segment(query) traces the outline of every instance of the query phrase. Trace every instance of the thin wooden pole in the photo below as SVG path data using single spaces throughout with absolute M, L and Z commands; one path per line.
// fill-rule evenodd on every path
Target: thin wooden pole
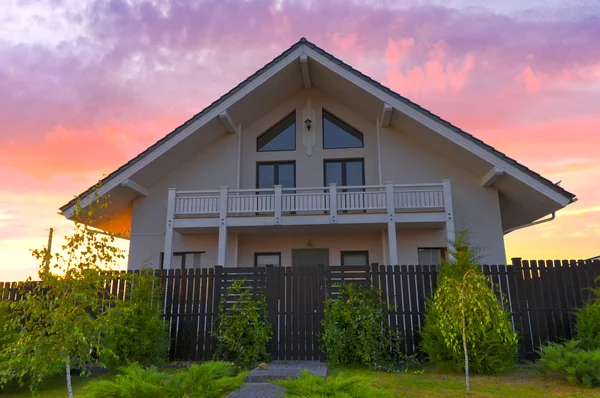
M 53 228 L 50 228 L 49 231 L 48 241 L 47 250 L 45 261 L 45 268 L 47 272 L 49 271 L 51 254 L 52 248 L 53 232 Z

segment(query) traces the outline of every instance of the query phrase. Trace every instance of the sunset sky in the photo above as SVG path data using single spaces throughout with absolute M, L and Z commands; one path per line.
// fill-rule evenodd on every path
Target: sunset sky
M 507 257 L 542 258 L 587 258 L 600 255 L 600 1 L 516 0 L 291 1 L 77 0 L 1 0 L 0 13 L 0 281 L 33 275 L 37 266 L 28 249 L 44 246 L 50 226 L 56 228 L 58 238 L 70 232 L 71 223 L 56 213 L 61 205 L 165 135 L 275 57 L 303 36 L 356 68 L 481 139 L 577 195 L 579 201 L 558 212 L 556 221 L 506 235 Z

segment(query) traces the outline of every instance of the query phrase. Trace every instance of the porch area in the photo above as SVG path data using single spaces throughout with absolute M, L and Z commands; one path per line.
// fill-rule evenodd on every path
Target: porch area
M 325 232 L 333 236 L 350 231 L 377 231 L 382 239 L 385 262 L 389 264 L 398 264 L 398 245 L 385 242 L 397 242 L 397 229 L 446 229 L 444 246 L 455 238 L 450 179 L 436 183 L 410 184 L 395 184 L 391 182 L 374 186 L 341 186 L 286 188 L 277 185 L 272 189 L 230 189 L 226 187 L 211 191 L 198 191 L 169 189 L 164 253 L 173 253 L 173 233 L 186 235 L 219 233 L 216 264 L 226 266 L 233 262 L 227 256 L 229 239 L 234 235 L 237 248 L 239 235 L 268 234 L 275 235 L 286 234 L 291 231 L 309 236 Z M 164 268 L 171 268 L 171 256 L 165 255 Z

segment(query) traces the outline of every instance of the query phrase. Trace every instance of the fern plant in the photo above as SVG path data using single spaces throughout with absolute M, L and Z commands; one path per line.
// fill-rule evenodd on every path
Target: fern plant
M 170 397 L 209 398 L 220 398 L 226 393 L 237 389 L 241 386 L 244 377 L 246 373 L 241 373 L 236 376 L 233 363 L 215 361 L 192 365 L 187 371 L 176 374 L 169 382 L 166 389 Z
M 381 398 L 390 396 L 389 392 L 370 386 L 368 380 L 364 378 L 355 376 L 346 376 L 342 373 L 325 379 L 315 376 L 304 370 L 299 377 L 295 379 L 289 378 L 285 380 L 279 380 L 272 382 L 275 384 L 285 388 L 285 397 L 306 397 L 335 398 Z
M 539 362 L 541 370 L 546 373 L 558 373 L 571 383 L 576 384 L 583 384 L 590 387 L 600 386 L 600 349 L 592 350 L 584 350 L 580 341 L 572 340 L 563 344 L 551 343 L 541 348 L 540 352 L 541 356 Z
M 84 396 L 88 398 L 134 398 L 139 397 L 156 398 L 164 396 L 163 392 L 165 384 L 169 377 L 167 373 L 160 371 L 153 367 L 145 368 L 139 364 L 134 363 L 120 369 L 122 373 L 118 375 L 112 380 L 100 380 L 91 382 L 85 389 Z

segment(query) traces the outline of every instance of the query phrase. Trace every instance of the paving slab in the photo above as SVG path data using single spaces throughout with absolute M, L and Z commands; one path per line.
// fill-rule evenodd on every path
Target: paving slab
M 327 367 L 326 363 L 315 361 L 275 361 L 268 364 L 268 369 L 264 370 L 257 368 L 253 369 L 244 379 L 244 383 L 241 388 L 231 393 L 227 398 L 279 398 L 284 396 L 285 388 L 269 383 L 273 380 L 286 379 L 289 377 L 295 378 L 299 376 L 304 369 L 313 375 L 325 378 L 327 374 Z
M 304 369 L 313 375 L 325 378 L 327 374 L 327 367 L 326 363 L 315 361 L 275 361 L 268 364 L 268 369 L 264 370 L 257 368 L 253 369 L 244 379 L 244 383 L 259 383 L 282 379 L 286 379 L 289 377 L 295 378 L 299 376 Z
M 279 398 L 284 397 L 284 393 L 285 389 L 283 387 L 277 386 L 271 383 L 265 382 L 267 383 L 251 383 L 242 385 L 242 387 L 228 395 L 228 398 Z

